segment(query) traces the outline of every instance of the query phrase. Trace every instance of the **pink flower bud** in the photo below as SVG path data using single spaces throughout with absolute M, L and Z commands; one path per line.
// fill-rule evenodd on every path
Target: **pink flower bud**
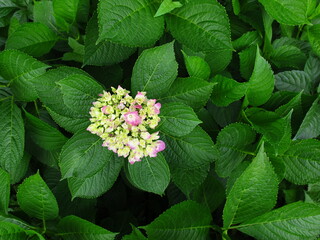
M 165 143 L 161 140 L 158 140 L 157 143 L 156 147 L 156 151 L 159 152 L 163 151 L 166 147 Z
M 131 125 L 134 126 L 138 126 L 142 121 L 137 111 L 133 111 L 135 112 L 128 112 L 124 114 L 124 118 L 126 123 Z

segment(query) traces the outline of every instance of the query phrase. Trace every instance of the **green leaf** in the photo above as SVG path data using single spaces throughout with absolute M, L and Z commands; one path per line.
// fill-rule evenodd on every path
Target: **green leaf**
M 38 172 L 38 173 L 29 177 L 25 179 L 23 183 L 19 185 L 17 195 L 17 199 L 20 206 L 23 211 L 27 213 L 30 217 L 34 217 L 43 220 L 49 220 L 57 218 L 59 210 L 57 202 L 53 194 Z
M 260 55 L 258 45 L 257 48 L 254 68 L 251 76 L 248 83 L 248 90 L 246 96 L 251 106 L 258 106 L 263 104 L 268 101 L 268 100 L 272 94 L 274 87 L 274 77 L 273 72 L 269 63 Z
M 192 132 L 187 135 L 183 136 L 179 138 L 168 135 L 162 135 L 163 140 L 166 144 L 166 149 L 164 152 L 166 158 L 170 166 L 178 166 L 182 168 L 189 169 L 198 168 L 202 166 L 206 165 L 217 159 L 217 150 L 214 145 L 211 139 L 201 127 L 197 126 Z
M 215 164 L 215 168 L 217 173 L 220 177 L 226 177 L 230 176 L 231 172 L 238 167 L 240 163 L 244 160 L 250 150 L 250 145 L 255 141 L 256 135 L 252 128 L 248 125 L 240 123 L 233 123 L 224 128 L 220 131 L 218 136 L 216 145 L 220 153 L 220 155 Z
M 164 0 L 161 4 L 156 13 L 154 16 L 154 17 L 158 17 L 166 14 L 177 8 L 183 7 L 182 6 L 182 4 L 180 2 L 176 1 L 168 0 Z
M 148 237 L 151 239 L 181 240 L 187 239 L 190 240 L 203 240 L 207 239 L 208 232 L 210 227 L 209 225 L 211 222 L 211 215 L 208 209 L 201 205 L 193 201 L 185 201 L 175 205 L 163 213 L 157 218 L 147 226 L 143 227 L 147 232 Z
M 300 202 L 289 204 L 265 214 L 248 221 L 238 226 L 237 225 L 237 229 L 257 239 L 265 240 L 274 239 L 288 239 L 292 240 L 307 239 L 315 239 L 319 236 L 320 232 L 319 226 L 320 222 L 320 207 L 313 204 Z
M 313 103 L 311 107 L 308 111 L 303 120 L 298 131 L 295 136 L 294 139 L 304 139 L 315 138 L 319 136 L 320 134 L 320 110 L 319 99 L 317 98 Z
M 90 124 L 89 118 L 87 116 L 75 117 L 68 116 L 67 112 L 66 111 L 66 115 L 62 114 L 60 114 L 52 110 L 48 107 L 46 107 L 47 111 L 48 111 L 52 118 L 56 123 L 67 131 L 72 132 L 70 133 L 75 133 L 88 127 Z
M 276 112 L 280 117 L 284 117 L 288 114 L 289 114 L 292 109 L 295 111 L 296 110 L 300 110 L 301 108 L 301 101 L 302 91 L 299 93 L 294 97 L 287 103 L 281 106 L 275 110 L 275 114 Z
M 10 175 L 5 171 L 1 168 L 0 169 L 0 207 L 0 211 L 6 214 L 6 215 L 8 214 L 8 210 L 10 197 Z
M 207 102 L 210 97 L 214 84 L 197 78 L 190 77 L 188 78 L 180 78 L 176 79 L 167 93 L 164 97 L 160 98 L 162 102 L 180 102 L 190 106 L 196 111 L 203 107 Z
M 320 60 L 316 56 L 310 55 L 305 65 L 304 70 L 310 77 L 315 85 L 319 83 L 320 81 Z
M 241 10 L 241 8 L 239 0 L 232 0 L 232 3 L 233 11 L 235 15 L 239 15 L 239 14 Z
M 210 66 L 208 64 L 203 58 L 196 56 L 188 56 L 186 53 L 182 52 L 184 57 L 185 64 L 189 75 L 191 77 L 196 77 L 200 78 L 204 80 L 208 80 L 210 76 L 211 72 Z
M 290 70 L 292 71 L 287 71 L 281 72 L 275 75 L 276 82 L 275 83 L 276 88 L 281 91 L 298 92 L 302 91 L 303 90 L 305 94 L 311 94 L 312 88 L 312 81 L 310 77 L 306 72 L 297 70 Z
M 65 61 L 74 61 L 82 63 L 83 62 L 84 52 L 84 45 L 79 43 L 78 41 L 70 37 L 68 39 L 68 44 L 72 49 L 74 51 L 70 52 L 67 52 L 63 54 L 62 60 Z
M 133 0 L 128 2 L 127 0 L 110 0 L 108 1 L 100 1 L 98 7 L 99 37 L 98 42 L 105 40 L 109 40 L 115 43 L 133 47 L 152 45 L 161 37 L 164 27 L 164 21 L 163 17 L 154 17 L 154 16 L 159 5 L 157 0 Z
M 34 3 L 33 14 L 33 18 L 34 22 L 39 22 L 49 27 L 50 29 L 55 30 L 56 30 L 56 21 L 54 17 L 53 6 L 53 5 L 52 1 L 48 0 L 43 0 L 45 1 L 35 1 Z
M 320 39 L 319 41 L 320 35 L 320 24 L 316 24 L 308 28 L 308 38 L 310 43 L 313 50 L 317 56 L 320 56 Z
M 25 23 L 19 26 L 9 37 L 6 42 L 6 49 L 17 49 L 35 57 L 39 57 L 49 52 L 54 45 L 57 40 L 56 34 L 49 28 L 45 25 L 41 23 L 37 22 L 31 22 L 29 23 Z
M 49 66 L 37 60 L 26 54 L 16 50 L 7 50 L 0 53 L 0 75 L 5 79 L 11 82 L 10 85 L 12 91 L 14 95 L 17 100 L 26 101 L 32 101 L 37 98 L 37 94 L 31 81 L 36 77 L 42 75 Z
M 224 228 L 229 228 L 231 224 L 237 224 L 249 220 L 266 212 L 272 209 L 276 203 L 278 188 L 278 180 L 271 164 L 268 159 L 267 155 L 265 154 L 263 144 L 256 156 L 251 163 L 235 182 L 230 191 L 227 197 L 227 200 L 223 212 L 223 223 Z
M 163 132 L 172 136 L 180 137 L 190 133 L 197 125 L 201 123 L 197 116 L 192 108 L 182 103 L 176 102 L 171 103 L 163 104 L 161 108 L 161 111 L 159 116 L 161 119 L 159 130 Z
M 88 221 L 83 219 L 76 216 L 70 215 L 60 220 L 60 221 L 58 225 L 58 232 L 60 233 L 56 234 L 60 236 L 65 240 L 113 240 L 115 237 L 117 233 L 114 233 L 107 230 Z
M 53 6 L 54 16 L 56 20 L 57 26 L 63 30 L 68 32 L 70 27 L 76 20 L 79 4 L 80 0 L 53 0 Z
M 279 68 L 291 67 L 294 68 L 298 69 L 302 69 L 307 59 L 306 55 L 298 48 L 294 46 L 286 45 L 285 45 L 275 49 L 274 48 L 270 55 L 270 61 L 274 64 Z
M 123 163 L 123 159 L 116 157 L 116 155 L 112 153 L 111 157 L 107 160 L 104 166 L 96 173 L 92 176 L 87 178 L 82 178 L 74 177 L 68 178 L 68 183 L 71 194 L 73 199 L 76 197 L 89 198 L 96 198 L 100 196 L 112 187 L 118 176 L 122 167 Z
M 240 63 L 240 71 L 241 75 L 244 79 L 249 80 L 251 76 L 255 65 L 256 51 L 256 46 L 252 45 L 252 46 L 244 50 L 239 53 Z
M 212 81 L 210 82 L 216 83 L 213 88 L 211 99 L 214 104 L 218 106 L 227 106 L 233 102 L 234 102 L 242 98 L 246 93 L 248 88 L 248 84 L 246 83 L 240 83 L 230 78 L 225 77 L 221 75 L 216 75 Z
M 320 143 L 318 140 L 310 139 L 300 140 L 293 141 L 288 150 L 280 156 L 285 164 L 286 169 L 285 174 L 285 178 L 290 181 L 298 185 L 302 185 L 310 183 L 314 183 L 320 180 L 320 157 L 319 159 L 320 153 Z
M 158 156 L 153 158 L 147 157 L 141 159 L 141 162 L 137 162 L 133 164 L 128 163 L 127 167 L 128 167 L 129 178 L 134 184 L 138 188 L 144 191 L 151 192 L 157 194 L 162 195 L 167 187 L 170 181 L 170 173 L 169 168 L 165 159 L 162 154 L 158 153 Z
M 206 55 L 205 59 L 209 64 L 214 72 L 222 71 L 230 62 L 232 53 L 231 34 L 229 24 L 229 20 L 225 10 L 216 0 L 213 1 L 209 0 L 192 0 L 186 2 L 182 7 L 174 10 L 166 15 L 166 20 L 167 26 L 174 38 L 187 47 L 195 51 L 203 51 Z
M 241 51 L 251 46 L 261 45 L 262 41 L 262 40 L 258 32 L 256 31 L 251 31 L 244 33 L 242 36 L 232 42 L 233 48 L 237 51 Z
M 13 11 L 18 8 L 18 6 L 10 0 L 4 0 L 0 2 L 0 18 L 3 17 L 7 16 L 9 14 Z
M 135 94 L 139 91 L 146 91 L 149 97 L 154 98 L 158 98 L 162 96 L 167 93 L 170 87 L 177 76 L 178 72 L 178 65 L 175 59 L 174 49 L 173 48 L 174 42 L 173 42 L 157 47 L 150 49 L 144 50 L 134 65 L 131 82 L 131 86 L 133 94 Z
M 268 14 L 280 23 L 287 25 L 298 25 L 307 24 L 308 22 L 307 15 L 308 5 L 307 0 L 259 0 L 259 1 L 264 7 Z
M 47 123 L 27 112 L 25 112 L 25 114 L 27 118 L 27 123 L 26 127 L 29 135 L 35 143 L 36 143 L 41 147 L 49 151 L 59 149 L 64 145 L 67 140 L 67 138 L 57 129 L 53 127 Z
M 24 229 L 17 225 L 9 222 L 2 222 L 1 220 L 0 225 L 0 239 L 7 240 L 24 240 L 28 239 L 27 235 Z
M 60 156 L 60 164 L 61 174 L 63 179 L 73 177 L 85 178 L 90 177 L 99 172 L 112 157 L 113 152 L 102 146 L 102 142 L 101 138 L 97 136 L 86 131 L 81 131 L 72 136 L 63 147 Z
M 147 240 L 147 238 L 142 234 L 140 230 L 132 225 L 132 229 L 133 229 L 131 233 L 132 234 L 126 235 L 121 239 L 124 240 Z
M 192 192 L 191 199 L 196 201 L 201 204 L 207 206 L 210 210 L 212 212 L 218 208 L 225 200 L 225 189 L 222 183 L 210 172 L 207 177 L 205 181 L 199 188 Z
M 101 66 L 110 65 L 121 62 L 126 59 L 135 52 L 136 48 L 126 47 L 106 40 L 102 41 L 97 44 L 96 43 L 98 39 L 99 31 L 98 26 L 97 17 L 95 14 L 88 22 L 86 30 L 85 47 L 84 59 L 83 60 L 84 65 L 90 65 Z
M 13 101 L 13 99 L 8 100 L 0 102 L 0 134 L 1 138 L 0 145 L 0 165 L 2 169 L 7 171 L 10 175 L 12 183 L 14 183 L 20 180 L 16 175 L 23 160 L 22 157 L 23 157 L 25 140 L 25 133 L 23 120 L 21 115 L 21 111 L 18 107 Z
M 262 134 L 267 142 L 272 145 L 279 149 L 285 148 L 290 144 L 291 138 L 291 129 L 287 127 L 288 121 L 284 118 L 280 118 L 276 113 L 262 109 L 258 108 L 251 108 L 246 110 L 246 115 L 249 121 L 253 127 L 257 132 Z
M 67 77 L 57 82 L 57 83 L 61 88 L 61 92 L 63 96 L 64 103 L 71 109 L 76 112 L 80 115 L 89 115 L 89 110 L 93 103 L 97 98 L 99 93 L 103 93 L 103 89 L 101 85 L 91 78 L 85 75 L 81 74 L 74 74 Z
M 210 169 L 210 164 L 206 164 L 201 166 L 202 167 L 194 168 L 186 168 L 181 164 L 182 165 L 176 164 L 171 164 L 170 167 L 171 176 L 174 183 L 186 196 L 189 196 L 191 192 L 199 188 L 204 182 L 208 175 L 208 173 Z

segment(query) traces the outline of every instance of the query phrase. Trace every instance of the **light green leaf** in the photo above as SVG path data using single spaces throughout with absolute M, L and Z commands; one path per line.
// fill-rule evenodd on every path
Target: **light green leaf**
M 97 136 L 86 131 L 79 131 L 69 139 L 62 149 L 60 156 L 60 164 L 61 174 L 63 179 L 72 177 L 87 178 L 92 176 L 101 170 L 110 159 L 113 155 L 112 151 L 108 150 L 106 147 L 102 147 L 102 142 L 101 138 Z
M 178 65 L 175 59 L 174 49 L 173 48 L 174 42 L 172 42 L 167 44 L 153 48 L 145 50 L 142 53 L 139 57 L 134 66 L 131 81 L 131 86 L 133 94 L 135 94 L 139 91 L 146 91 L 149 98 L 158 98 L 166 94 L 176 77 L 178 73 Z
M 131 234 L 127 235 L 126 235 L 121 239 L 124 240 L 147 240 L 147 238 L 142 234 L 140 230 L 132 225 L 132 230 Z
M 308 22 L 307 15 L 308 5 L 308 1 L 306 0 L 259 0 L 259 1 L 264 7 L 268 14 L 280 23 L 287 25 L 298 25 L 307 24 Z
M 161 98 L 161 101 L 166 102 L 180 102 L 190 106 L 196 111 L 203 107 L 207 102 L 210 97 L 214 84 L 200 79 L 199 78 L 195 78 L 189 77 L 191 78 L 180 78 L 176 79 L 169 90 L 165 96 Z
M 304 139 L 315 138 L 319 136 L 320 134 L 320 111 L 319 98 L 317 98 L 313 103 L 311 107 L 306 114 L 301 124 L 299 129 L 294 138 L 295 139 Z
M 164 27 L 164 21 L 163 17 L 154 17 L 156 11 L 159 6 L 158 1 L 154 0 L 134 0 L 130 1 L 124 0 L 111 0 L 107 1 L 100 1 L 98 7 L 99 38 L 98 42 L 109 40 L 113 42 L 127 46 L 134 47 L 152 45 L 161 37 Z
M 0 211 L 6 214 L 6 215 L 8 214 L 8 210 L 10 197 L 10 175 L 5 171 L 1 168 L 0 169 Z
M 308 28 L 308 38 L 310 43 L 313 50 L 317 56 L 320 56 L 320 24 L 316 24 Z
M 248 88 L 248 84 L 246 83 L 240 83 L 230 78 L 225 77 L 221 75 L 216 75 L 211 82 L 216 83 L 213 88 L 211 99 L 214 104 L 218 106 L 227 106 L 233 102 L 234 102 L 240 99 L 245 95 Z
M 274 48 L 270 55 L 270 61 L 274 64 L 279 68 L 291 67 L 294 68 L 298 69 L 302 69 L 307 59 L 306 55 L 298 48 L 294 46 L 286 45 L 285 45 L 275 49 Z
M 232 187 L 227 197 L 227 200 L 223 212 L 223 224 L 224 228 L 229 228 L 230 225 L 240 223 L 249 220 L 266 212 L 272 209 L 276 203 L 278 188 L 278 179 L 268 158 L 264 151 L 263 144 L 256 156 L 251 163 L 235 182 Z
M 39 57 L 49 52 L 54 45 L 57 40 L 56 34 L 49 28 L 45 25 L 41 23 L 37 22 L 28 22 L 30 23 L 25 23 L 19 26 L 9 37 L 6 42 L 6 49 L 17 49 L 35 57 Z
M 74 74 L 67 77 L 57 82 L 57 84 L 61 87 L 61 91 L 65 105 L 77 113 L 77 114 L 85 116 L 87 114 L 89 118 L 89 110 L 93 102 L 98 98 L 98 94 L 103 92 L 103 87 L 91 78 L 82 74 Z
M 287 151 L 280 156 L 285 164 L 286 169 L 285 174 L 285 178 L 290 181 L 296 184 L 300 185 L 304 185 L 310 183 L 314 183 L 320 180 L 320 143 L 318 140 L 310 139 L 300 140 L 293 141 L 291 145 Z
M 136 162 L 133 164 L 128 163 L 127 168 L 128 168 L 129 178 L 133 183 L 136 187 L 144 191 L 151 192 L 157 194 L 162 195 L 167 187 L 170 181 L 170 173 L 169 168 L 165 159 L 161 153 L 158 153 L 157 157 L 150 158 L 150 157 L 141 158 L 141 162 Z
M 228 177 L 234 169 L 236 169 L 242 161 L 247 155 L 250 150 L 250 145 L 255 141 L 256 135 L 252 128 L 248 125 L 240 123 L 233 123 L 224 128 L 220 131 L 218 136 L 216 145 L 220 153 L 220 155 L 215 164 L 215 168 L 217 173 L 220 177 Z
M 13 93 L 15 97 L 15 99 L 23 101 L 32 101 L 37 98 L 37 94 L 31 81 L 35 78 L 45 73 L 45 69 L 49 67 L 49 66 L 39 61 L 24 53 L 17 50 L 7 50 L 0 53 L 0 75 L 5 79 L 11 82 L 10 86 Z
M 292 71 L 287 71 L 281 72 L 275 75 L 276 82 L 275 83 L 276 88 L 281 91 L 298 92 L 302 91 L 303 90 L 305 94 L 311 94 L 312 88 L 312 81 L 310 77 L 306 72 L 297 70 L 290 70 Z
M 177 8 L 183 7 L 182 6 L 182 4 L 180 2 L 176 1 L 168 0 L 164 0 L 161 4 L 156 13 L 154 16 L 154 17 L 158 17 L 166 14 Z
M 232 3 L 233 11 L 235 15 L 239 15 L 241 8 L 239 0 L 232 0 Z
M 240 71 L 241 75 L 244 79 L 249 80 L 251 76 L 255 65 L 256 51 L 256 46 L 252 45 L 252 46 L 244 50 L 239 53 L 240 63 Z
M 96 173 L 92 176 L 87 178 L 82 178 L 74 177 L 68 178 L 68 183 L 71 194 L 73 199 L 76 197 L 87 198 L 96 198 L 100 196 L 112 187 L 118 176 L 122 167 L 123 163 L 123 159 L 118 157 L 112 153 L 111 158 L 107 159 L 105 164 L 103 168 L 102 168 Z
M 208 233 L 210 227 L 211 219 L 211 215 L 208 209 L 201 205 L 193 201 L 185 201 L 175 205 L 163 213 L 157 218 L 147 226 L 143 227 L 147 232 L 148 237 L 151 239 L 180 240 L 203 240 L 207 239 Z
M 161 119 L 159 130 L 163 132 L 172 136 L 180 137 L 190 133 L 197 125 L 201 123 L 197 116 L 192 108 L 182 103 L 176 102 L 171 103 L 163 104 L 161 108 L 161 111 L 159 116 Z
M 96 14 L 89 20 L 86 30 L 85 47 L 84 59 L 83 61 L 84 65 L 90 65 L 101 66 L 110 65 L 121 62 L 126 59 L 135 52 L 136 48 L 126 47 L 106 40 L 102 41 L 97 44 L 96 43 L 98 39 L 99 30 L 98 29 L 98 24 Z
M 0 225 L 0 239 L 7 240 L 27 240 L 28 238 L 26 233 L 24 229 L 17 225 L 12 223 L 6 222 L 2 222 L 1 220 Z
M 189 75 L 191 77 L 196 77 L 200 78 L 204 80 L 208 80 L 210 76 L 211 72 L 210 66 L 208 64 L 204 59 L 198 56 L 188 56 L 186 53 L 182 52 L 184 57 L 185 64 Z
M 23 160 L 22 157 L 23 157 L 25 140 L 25 132 L 23 120 L 21 115 L 21 111 L 18 107 L 13 101 L 13 99 L 0 102 L 0 134 L 1 138 L 0 145 L 0 165 L 2 169 L 7 171 L 10 175 L 12 183 L 14 183 L 20 180 L 16 175 Z
M 261 37 L 257 31 L 251 31 L 244 33 L 242 36 L 232 42 L 232 44 L 235 50 L 237 51 L 241 51 L 251 46 L 261 45 L 262 41 Z
M 67 52 L 63 54 L 62 60 L 65 61 L 74 61 L 82 63 L 83 62 L 84 52 L 84 45 L 80 43 L 76 40 L 70 37 L 68 39 L 68 45 L 72 48 L 72 52 Z
M 43 220 L 49 220 L 54 219 L 58 217 L 59 210 L 57 202 L 53 194 L 47 185 L 41 177 L 39 173 L 35 174 L 25 179 L 23 183 L 19 185 L 18 189 L 17 198 L 19 204 L 22 210 L 27 213 L 30 217 L 34 217 Z
M 278 239 L 288 239 L 292 240 L 309 239 L 315 239 L 319 236 L 320 232 L 319 226 L 320 222 L 320 207 L 313 204 L 300 202 L 289 204 L 265 214 L 248 221 L 236 227 L 239 230 L 257 239 L 263 240 Z
M 163 152 L 170 166 L 178 166 L 182 168 L 189 169 L 198 168 L 202 166 L 206 165 L 217 159 L 217 150 L 214 145 L 209 135 L 207 135 L 205 131 L 201 129 L 198 125 L 190 134 L 183 136 L 179 138 L 168 135 L 162 135 L 163 140 L 166 144 L 166 150 Z
M 207 55 L 205 59 L 209 64 L 214 72 L 222 71 L 230 62 L 232 53 L 231 34 L 229 24 L 229 20 L 225 10 L 216 0 L 192 0 L 186 2 L 182 7 L 174 10 L 166 15 L 166 20 L 167 26 L 174 38 L 187 47 L 197 52 L 202 51 Z
M 88 221 L 83 219 L 76 216 L 70 215 L 60 220 L 59 224 L 58 225 L 58 232 L 60 233 L 56 234 L 60 236 L 65 240 L 113 240 L 115 237 L 117 233 L 114 233 L 107 230 Z
M 26 117 L 27 119 L 27 123 L 26 127 L 29 135 L 36 144 L 45 149 L 50 151 L 53 150 L 60 149 L 64 145 L 67 140 L 67 138 L 57 129 L 51 126 L 47 123 L 27 112 L 25 112 Z
M 274 87 L 274 77 L 273 72 L 269 63 L 261 56 L 259 52 L 259 48 L 257 47 L 255 62 L 254 68 L 251 76 L 248 83 L 248 90 L 246 96 L 251 106 L 258 106 L 263 104 L 268 101 L 268 100 L 272 94 Z

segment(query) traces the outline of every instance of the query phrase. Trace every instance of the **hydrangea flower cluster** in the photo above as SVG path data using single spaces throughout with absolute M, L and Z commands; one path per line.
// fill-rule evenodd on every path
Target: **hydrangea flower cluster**
M 88 131 L 101 137 L 104 140 L 102 146 L 106 147 L 121 156 L 128 157 L 129 162 L 132 164 L 147 156 L 152 157 L 156 157 L 158 152 L 165 150 L 165 143 L 159 139 L 159 132 L 150 133 L 149 130 L 154 129 L 158 124 L 160 120 L 158 115 L 160 112 L 161 104 L 157 103 L 155 99 L 148 99 L 145 92 L 138 92 L 134 98 L 129 95 L 130 91 L 126 90 L 119 86 L 118 89 L 112 88 L 112 93 L 104 91 L 93 105 L 90 109 L 91 123 L 87 129 Z

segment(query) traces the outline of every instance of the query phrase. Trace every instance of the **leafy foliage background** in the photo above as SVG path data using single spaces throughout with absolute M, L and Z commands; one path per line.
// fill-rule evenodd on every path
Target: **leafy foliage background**
M 0 240 L 45 239 L 84 240 L 115 239 L 132 240 L 155 239 L 165 240 L 236 239 L 316 239 L 320 237 L 320 119 L 319 94 L 320 72 L 320 0 L 100 0 L 1 0 L 0 6 Z M 120 85 L 133 93 L 146 90 L 148 98 L 158 99 L 161 104 L 161 121 L 157 129 L 166 145 L 166 150 L 154 158 L 146 158 L 132 165 L 102 146 L 101 139 L 85 130 L 90 123 L 88 113 L 92 103 L 102 91 Z

